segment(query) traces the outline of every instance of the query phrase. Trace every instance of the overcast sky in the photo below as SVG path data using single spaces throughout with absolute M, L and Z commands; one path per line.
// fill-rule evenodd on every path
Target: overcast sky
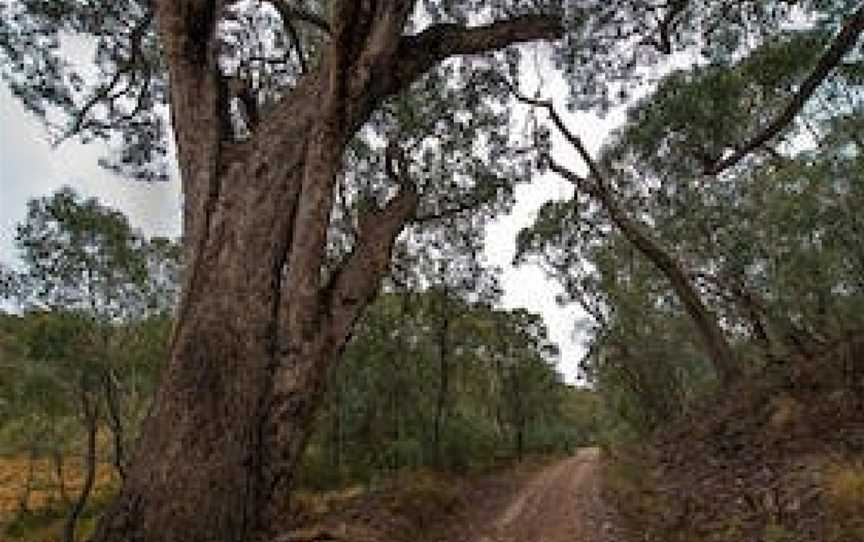
M 97 161 L 104 151 L 99 144 L 83 145 L 72 140 L 53 150 L 44 127 L 21 107 L 4 85 L 0 85 L 0 262 L 15 266 L 17 257 L 14 245 L 15 225 L 24 219 L 28 199 L 48 195 L 67 183 L 82 195 L 97 197 L 104 203 L 123 211 L 134 225 L 146 234 L 176 237 L 180 232 L 179 184 L 176 179 L 166 183 L 149 184 L 122 179 L 99 168 Z M 540 205 L 547 200 L 569 197 L 572 190 L 569 185 L 548 175 L 516 189 L 517 204 L 512 214 L 497 221 L 487 231 L 487 253 L 490 263 L 503 268 L 504 306 L 508 308 L 523 307 L 543 315 L 550 330 L 551 337 L 561 348 L 560 369 L 571 383 L 576 380 L 582 349 L 578 340 L 572 336 L 573 325 L 583 316 L 576 306 L 558 307 L 554 297 L 561 291 L 559 286 L 546 278 L 542 270 L 533 265 L 512 266 L 517 231 L 531 223 Z M 615 118 L 602 122 L 595 118 L 581 115 L 570 119 L 572 127 L 584 138 L 590 149 L 595 149 Z M 581 170 L 572 155 L 562 155 L 559 160 Z M 562 94 L 562 87 L 552 94 Z

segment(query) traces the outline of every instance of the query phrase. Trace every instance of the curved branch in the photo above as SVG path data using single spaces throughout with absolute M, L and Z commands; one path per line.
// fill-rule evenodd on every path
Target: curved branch
M 388 147 L 387 168 L 388 176 L 401 187 L 396 196 L 382 209 L 361 217 L 356 246 L 334 275 L 328 288 L 331 320 L 330 333 L 334 342 L 344 341 L 356 319 L 374 296 L 382 279 L 386 274 L 390 264 L 394 242 L 416 211 L 419 199 L 414 182 L 407 177 L 407 164 L 402 160 L 396 161 L 396 156 Z
M 846 54 L 854 48 L 861 34 L 864 30 L 864 4 L 863 2 L 846 23 L 829 47 L 822 56 L 814 69 L 804 81 L 798 91 L 786 107 L 764 130 L 736 149 L 733 154 L 728 157 L 715 162 L 706 169 L 705 173 L 709 175 L 716 175 L 735 165 L 752 152 L 760 148 L 776 136 L 788 125 L 794 120 L 818 88 L 825 80 L 833 69 L 839 65 Z
M 627 214 L 613 198 L 611 185 L 604 173 L 585 147 L 581 139 L 568 128 L 550 101 L 529 98 L 522 95 L 513 86 L 509 85 L 517 99 L 527 104 L 546 109 L 556 127 L 574 148 L 588 167 L 590 174 L 588 178 L 583 178 L 547 156 L 547 162 L 551 170 L 578 188 L 583 188 L 601 204 L 614 224 L 630 243 L 646 257 L 668 280 L 680 301 L 702 336 L 705 346 L 720 377 L 726 385 L 739 378 L 740 371 L 732 351 L 714 315 L 704 304 L 688 276 L 673 256 L 644 229 L 644 225 Z

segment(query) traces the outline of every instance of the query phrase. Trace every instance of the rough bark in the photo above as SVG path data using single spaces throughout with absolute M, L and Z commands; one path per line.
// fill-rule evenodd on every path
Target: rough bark
M 413 38 L 401 35 L 414 1 L 335 2 L 328 25 L 330 38 L 317 71 L 308 73 L 259 123 L 251 139 L 241 144 L 228 142 L 220 133 L 220 75 L 217 68 L 214 36 L 223 2 L 200 0 L 163 0 L 156 2 L 157 24 L 169 72 L 171 108 L 184 194 L 184 252 L 187 274 L 166 370 L 120 495 L 99 523 L 94 542 L 234 542 L 268 539 L 278 529 L 293 475 L 322 394 L 328 367 L 340 354 L 360 313 L 373 298 L 389 263 L 393 242 L 417 208 L 418 196 L 403 169 L 387 168 L 401 188 L 388 204 L 363 217 L 355 248 L 325 283 L 321 271 L 334 186 L 346 144 L 382 100 L 402 90 L 445 57 L 499 48 L 518 41 L 557 38 L 561 33 L 559 22 L 546 18 L 520 18 L 475 29 L 456 26 L 434 27 Z M 433 37 L 447 35 L 447 43 L 435 43 Z

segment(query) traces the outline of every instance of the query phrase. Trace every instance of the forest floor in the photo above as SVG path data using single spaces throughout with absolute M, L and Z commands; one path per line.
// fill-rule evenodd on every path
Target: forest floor
M 348 540 L 359 542 L 399 541 L 414 542 L 609 542 L 614 540 L 609 512 L 600 499 L 600 453 L 598 448 L 583 448 L 573 456 L 538 464 L 527 464 L 477 478 L 429 479 L 424 481 L 404 480 L 402 486 L 356 498 L 323 517 L 306 523 L 284 537 L 279 542 L 303 542 L 315 540 Z

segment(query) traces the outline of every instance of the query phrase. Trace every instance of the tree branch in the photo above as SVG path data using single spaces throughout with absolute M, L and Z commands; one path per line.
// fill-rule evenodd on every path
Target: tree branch
M 555 125 L 565 138 L 576 150 L 588 167 L 590 174 L 588 178 L 583 178 L 547 156 L 549 169 L 576 186 L 585 188 L 592 197 L 596 198 L 608 214 L 612 222 L 631 244 L 643 254 L 667 279 L 681 302 L 699 330 L 714 365 L 724 382 L 729 383 L 739 377 L 739 369 L 733 353 L 714 315 L 705 305 L 679 263 L 672 254 L 647 232 L 643 223 L 633 218 L 617 204 L 611 193 L 612 188 L 604 173 L 590 155 L 579 137 L 569 130 L 550 101 L 529 98 L 521 95 L 513 85 L 509 85 L 516 98 L 525 103 L 546 109 Z
M 429 213 L 414 217 L 411 221 L 414 224 L 423 224 L 453 217 L 469 211 L 475 210 L 479 205 L 477 201 L 473 200 L 469 200 L 463 202 L 458 205 L 432 213 Z
M 709 175 L 716 175 L 735 165 L 752 152 L 760 148 L 777 135 L 794 120 L 818 88 L 825 80 L 833 69 L 841 63 L 842 59 L 856 44 L 864 28 L 864 4 L 861 4 L 851 16 L 829 47 L 822 56 L 814 69 L 804 81 L 785 109 L 761 132 L 736 149 L 732 155 L 716 162 L 706 169 L 705 173 Z
M 117 60 L 117 70 L 109 82 L 99 86 L 79 110 L 74 113 L 72 125 L 59 139 L 54 145 L 57 145 L 78 134 L 87 127 L 89 114 L 98 104 L 107 101 L 111 103 L 118 98 L 128 95 L 138 76 L 135 72 L 141 62 L 142 50 L 142 42 L 153 21 L 153 13 L 151 9 L 130 29 L 129 38 L 131 52 L 129 57 Z M 123 75 L 128 75 L 131 81 L 124 92 L 114 93 Z M 149 78 L 140 84 L 145 87 L 150 84 Z
M 659 42 L 654 42 L 654 45 L 662 52 L 667 55 L 672 53 L 672 44 L 671 35 L 674 31 L 678 16 L 687 8 L 690 0 L 673 0 L 670 4 L 665 14 L 658 27 L 659 35 Z
M 302 46 L 302 44 L 298 33 L 291 20 L 289 19 L 284 21 L 285 30 L 297 55 L 301 75 L 308 73 L 308 66 Z
M 515 86 L 505 79 L 505 83 L 509 88 L 511 93 L 515 96 L 517 100 L 532 106 L 539 107 L 546 110 L 557 129 L 576 150 L 580 157 L 585 163 L 589 169 L 590 174 L 595 178 L 599 189 L 604 192 L 608 192 L 608 185 L 603 174 L 598 165 L 593 158 L 584 145 L 581 139 L 572 132 L 563 121 L 551 101 L 531 98 L 521 94 Z
M 452 56 L 479 54 L 502 49 L 510 45 L 524 42 L 540 40 L 556 40 L 564 35 L 564 27 L 559 17 L 547 15 L 524 15 L 482 26 L 470 27 L 454 24 L 437 24 L 417 35 L 403 37 L 399 45 L 392 83 L 398 90 L 405 87 L 436 64 Z
M 381 210 L 372 212 L 361 218 L 355 249 L 346 259 L 331 281 L 329 303 L 333 326 L 330 332 L 335 334 L 334 340 L 340 340 L 349 333 L 351 326 L 362 310 L 374 296 L 381 281 L 389 268 L 393 246 L 396 238 L 416 211 L 419 199 L 415 184 L 408 175 L 407 163 L 399 150 L 392 144 L 388 147 L 385 162 L 385 170 L 392 181 L 400 187 L 398 194 Z

